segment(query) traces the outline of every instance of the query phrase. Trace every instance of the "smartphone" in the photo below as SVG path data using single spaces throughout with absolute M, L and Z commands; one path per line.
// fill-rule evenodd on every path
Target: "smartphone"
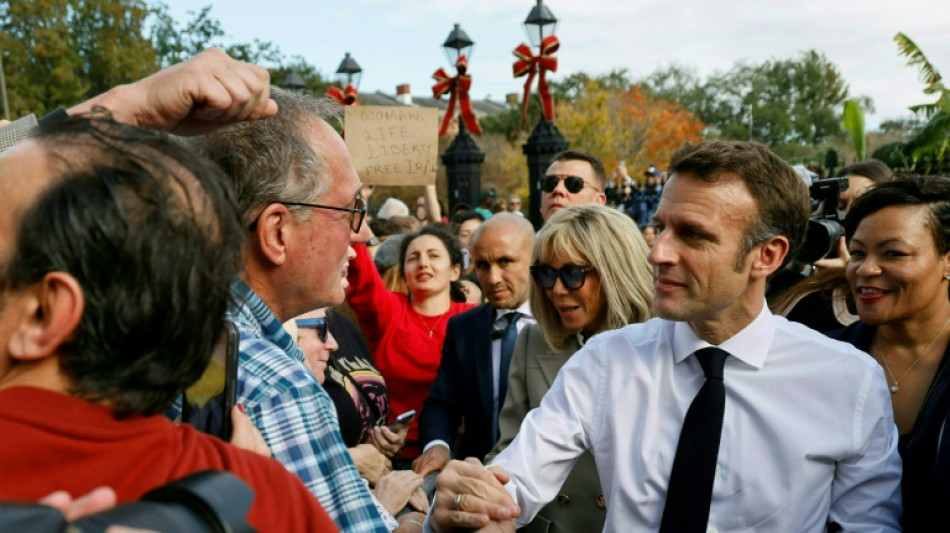
M 416 412 L 415 410 L 410 410 L 396 417 L 389 425 L 390 430 L 396 432 L 400 431 L 403 427 L 408 426 L 413 420 L 415 418 Z
M 235 406 L 237 397 L 237 382 L 239 343 L 239 334 L 235 325 L 226 321 L 226 330 L 221 339 L 216 345 L 210 362 L 200 379 L 185 391 L 182 409 L 182 421 L 190 424 L 200 431 L 216 436 L 228 442 L 232 435 L 231 410 Z

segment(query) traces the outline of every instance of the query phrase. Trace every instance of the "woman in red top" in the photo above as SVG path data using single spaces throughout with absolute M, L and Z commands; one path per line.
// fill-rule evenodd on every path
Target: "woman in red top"
M 434 226 L 425 226 L 403 238 L 400 253 L 400 263 L 409 293 L 392 292 L 387 289 L 364 245 L 355 246 L 357 255 L 350 265 L 348 279 L 350 286 L 347 298 L 372 346 L 373 357 L 387 384 L 391 402 L 391 418 L 413 409 L 419 413 L 438 370 L 447 323 L 450 317 L 472 308 L 473 304 L 453 302 L 453 285 L 457 285 L 462 265 L 462 253 L 454 237 Z M 417 422 L 413 421 L 400 459 L 410 461 L 419 455 Z

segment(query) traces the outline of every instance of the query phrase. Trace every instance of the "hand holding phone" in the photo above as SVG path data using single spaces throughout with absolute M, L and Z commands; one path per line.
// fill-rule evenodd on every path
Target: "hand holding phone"
M 394 432 L 398 432 L 404 427 L 409 425 L 414 419 L 416 414 L 416 410 L 411 410 L 397 416 L 393 421 L 388 427 Z

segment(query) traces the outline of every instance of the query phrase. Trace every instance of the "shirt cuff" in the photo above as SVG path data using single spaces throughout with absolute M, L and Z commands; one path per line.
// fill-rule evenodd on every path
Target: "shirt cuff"
M 387 511 L 372 491 L 369 491 L 373 502 L 383 521 L 389 532 L 395 531 L 399 526 L 399 524 L 395 517 Z M 363 479 L 363 481 L 367 486 L 368 491 L 369 489 L 369 485 L 367 480 Z
M 424 453 L 434 446 L 439 445 L 444 446 L 447 450 L 451 451 L 451 447 L 444 441 L 440 439 L 435 439 L 426 444 L 422 451 Z

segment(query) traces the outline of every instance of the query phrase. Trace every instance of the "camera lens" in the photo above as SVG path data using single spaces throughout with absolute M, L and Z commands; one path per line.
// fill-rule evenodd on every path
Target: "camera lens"
M 841 225 L 836 220 L 813 218 L 809 220 L 805 241 L 797 257 L 797 260 L 804 263 L 811 263 L 825 257 L 833 256 L 836 249 L 837 243 L 843 233 Z

